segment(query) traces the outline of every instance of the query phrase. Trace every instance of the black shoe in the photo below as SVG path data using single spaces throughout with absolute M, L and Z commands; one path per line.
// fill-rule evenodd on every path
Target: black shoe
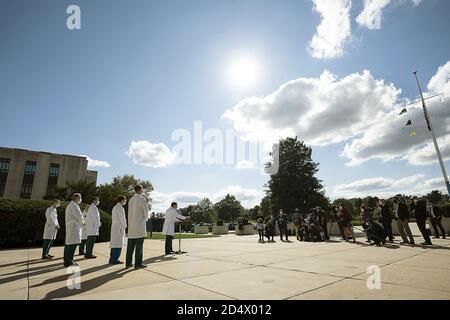
M 84 256 L 85 254 L 85 252 L 79 252 L 78 256 L 79 255 L 80 256 Z
M 48 257 L 53 258 L 56 256 L 48 254 L 47 255 Z
M 134 266 L 132 265 L 127 265 L 126 264 L 125 269 L 128 269 Z
M 48 255 L 44 256 L 41 258 L 44 260 L 49 260 L 52 258 Z
M 136 269 L 140 269 L 147 268 L 147 265 L 141 264 L 142 265 L 137 265 L 133 268 Z
M 415 245 L 415 242 L 414 241 L 410 241 L 409 244 L 411 245 Z
M 441 238 L 437 235 L 433 237 L 436 239 L 437 239 Z
M 446 236 L 444 235 L 443 234 L 442 239 L 446 239 Z
M 64 264 L 64 267 L 68 268 L 66 267 L 78 266 L 78 264 L 74 262 L 71 264 Z
M 114 262 L 109 262 L 110 265 L 115 265 L 122 264 L 124 263 L 120 261 L 116 261 Z
M 94 255 L 88 256 L 85 255 L 84 258 L 87 259 L 95 259 L 98 257 Z

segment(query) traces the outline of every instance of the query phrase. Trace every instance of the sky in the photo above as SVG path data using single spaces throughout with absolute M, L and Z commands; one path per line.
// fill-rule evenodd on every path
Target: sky
M 234 194 L 247 207 L 256 205 L 264 194 L 264 184 L 269 180 L 261 169 L 273 142 L 287 136 L 297 136 L 313 148 L 313 159 L 320 164 L 318 174 L 329 198 L 395 194 L 400 192 L 421 194 L 431 190 L 445 188 L 432 143 L 419 104 L 409 106 L 407 114 L 399 115 L 405 102 L 418 100 L 418 90 L 412 72 L 417 70 L 426 97 L 436 94 L 443 94 L 427 101 L 430 113 L 446 165 L 450 171 L 450 43 L 448 39 L 450 2 L 446 0 L 183 0 L 85 1 L 43 0 L 37 1 L 1 0 L 0 8 L 0 146 L 88 156 L 90 169 L 98 171 L 98 183 L 108 183 L 114 176 L 128 174 L 151 181 L 155 189 L 152 195 L 155 210 L 166 208 L 173 199 L 183 205 L 194 203 L 206 196 L 217 202 L 228 193 Z M 238 149 L 227 146 L 226 134 L 230 132 L 249 146 L 256 145 L 261 156 L 255 160 L 245 153 L 226 162 L 225 157 Z M 67 9 L 75 4 L 81 13 Z M 413 126 L 404 127 L 410 118 Z M 186 138 L 191 135 L 190 148 Z

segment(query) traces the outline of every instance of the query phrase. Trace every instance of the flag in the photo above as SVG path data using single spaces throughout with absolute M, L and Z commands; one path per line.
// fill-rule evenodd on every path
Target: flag
M 410 120 L 409 119 L 406 125 L 407 126 L 405 127 L 410 126 L 412 125 L 412 121 Z
M 404 108 L 399 115 L 404 115 L 402 114 L 407 113 L 407 109 L 405 108 Z
M 416 132 L 414 129 L 412 132 L 411 130 L 410 137 L 416 136 Z

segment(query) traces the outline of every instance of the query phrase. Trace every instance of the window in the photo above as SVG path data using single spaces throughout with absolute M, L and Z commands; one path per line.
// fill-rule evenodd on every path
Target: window
M 61 165 L 57 164 L 51 163 L 53 164 L 50 164 L 48 181 L 47 186 L 47 195 L 48 195 L 52 194 L 55 190 L 57 186 L 59 174 L 60 166 Z
M 35 173 L 37 164 L 35 161 L 27 161 L 25 167 L 22 185 L 21 190 L 21 195 L 20 197 L 24 199 L 28 199 L 32 197 L 31 196 Z
M 10 166 L 10 160 L 8 159 L 1 159 L 0 157 L 0 197 L 3 197 L 4 195 L 6 184 L 8 174 Z

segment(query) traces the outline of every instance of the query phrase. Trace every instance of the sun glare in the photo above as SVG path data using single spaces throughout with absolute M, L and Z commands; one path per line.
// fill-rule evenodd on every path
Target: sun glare
M 258 79 L 259 75 L 259 67 L 257 62 L 255 58 L 248 56 L 242 56 L 231 61 L 228 68 L 228 76 L 230 83 L 237 87 L 245 88 L 255 84 Z

